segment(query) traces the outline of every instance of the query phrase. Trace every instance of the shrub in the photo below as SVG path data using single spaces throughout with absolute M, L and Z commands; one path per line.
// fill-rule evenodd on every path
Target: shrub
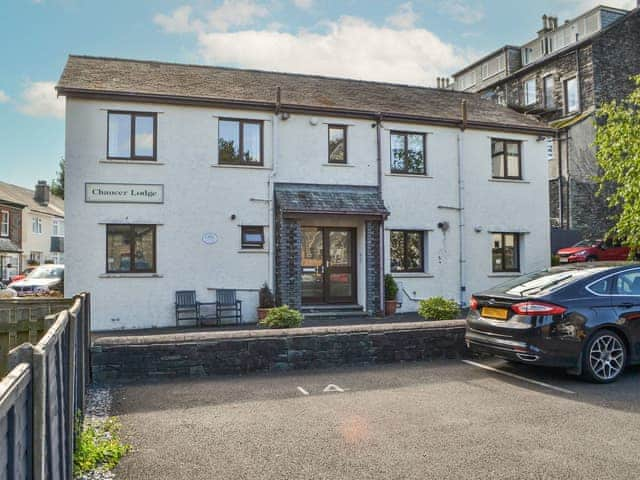
M 285 305 L 280 307 L 272 308 L 264 319 L 259 322 L 261 326 L 272 328 L 293 328 L 301 326 L 303 320 L 303 316 L 300 312 Z
M 271 291 L 266 282 L 265 282 L 261 288 L 259 292 L 259 308 L 273 308 L 275 305 L 274 297 Z
M 119 438 L 120 424 L 116 418 L 109 418 L 103 423 L 83 426 L 80 422 L 76 423 L 77 435 L 74 457 L 74 478 L 97 469 L 105 471 L 113 469 L 124 455 L 130 450 L 130 446 L 122 443 Z
M 449 300 L 442 297 L 433 297 L 426 300 L 420 300 L 418 311 L 419 315 L 428 320 L 444 320 L 455 319 L 459 314 L 460 310 L 458 304 L 453 300 Z
M 386 274 L 384 277 L 384 290 L 385 300 L 388 301 L 396 300 L 398 289 L 397 283 L 391 274 Z
M 551 258 L 551 266 L 556 266 L 560 265 L 560 257 L 557 255 L 552 255 Z

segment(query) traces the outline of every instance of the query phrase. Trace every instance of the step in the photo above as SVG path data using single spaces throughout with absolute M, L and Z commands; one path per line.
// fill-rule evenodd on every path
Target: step
M 312 313 L 335 312 L 359 312 L 364 310 L 361 305 L 353 304 L 333 304 L 329 305 L 325 304 L 319 305 L 306 305 L 301 307 L 300 311 L 303 313 Z

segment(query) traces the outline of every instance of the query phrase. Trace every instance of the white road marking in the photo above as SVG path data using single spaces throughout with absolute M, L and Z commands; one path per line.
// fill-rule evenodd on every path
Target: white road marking
M 344 392 L 344 389 L 343 389 L 338 386 L 334 384 L 330 384 L 322 391 L 325 392 Z
M 297 389 L 304 395 L 309 395 L 309 392 L 308 392 L 303 388 L 300 386 L 298 386 Z
M 479 363 L 467 360 L 462 360 L 462 362 L 477 367 L 513 378 L 517 379 L 533 384 L 550 389 L 564 393 L 569 394 L 575 394 L 576 392 L 567 389 L 542 382 L 524 377 L 492 367 Z

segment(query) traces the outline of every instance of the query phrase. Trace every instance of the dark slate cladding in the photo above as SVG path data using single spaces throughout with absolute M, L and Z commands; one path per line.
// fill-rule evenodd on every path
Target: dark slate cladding
M 356 186 L 317 185 L 299 184 L 277 184 L 275 188 L 276 202 L 279 210 L 285 213 L 315 213 L 338 214 L 374 215 L 388 216 L 389 212 L 385 207 L 377 187 Z
M 131 100 L 188 101 L 195 103 L 221 103 L 270 110 L 276 109 L 279 88 L 281 93 L 279 107 L 286 110 L 316 110 L 342 113 L 349 116 L 376 116 L 380 114 L 389 118 L 395 117 L 460 125 L 462 118 L 461 101 L 466 100 L 468 119 L 467 126 L 472 128 L 476 122 L 479 127 L 510 128 L 530 131 L 551 130 L 534 118 L 495 104 L 474 94 L 448 90 L 369 81 L 275 72 L 133 60 L 71 55 L 68 60 L 57 86 L 58 93 L 64 95 L 108 95 Z

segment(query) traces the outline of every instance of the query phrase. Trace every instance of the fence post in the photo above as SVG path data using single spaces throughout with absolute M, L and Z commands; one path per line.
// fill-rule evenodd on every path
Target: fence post
M 34 346 L 32 363 L 33 369 L 33 388 L 32 392 L 33 398 L 33 438 L 32 442 L 33 446 L 33 480 L 46 480 L 46 452 L 45 448 L 46 434 L 46 353 L 39 346 Z
M 67 311 L 68 315 L 67 331 L 68 333 L 67 358 L 65 360 L 68 364 L 68 372 L 66 389 L 67 423 L 66 427 L 67 433 L 66 439 L 67 441 L 67 457 L 65 460 L 67 464 L 67 471 L 70 477 L 72 476 L 75 429 L 76 399 L 77 372 L 76 370 L 77 326 L 78 324 L 76 315 L 72 314 L 71 309 Z

